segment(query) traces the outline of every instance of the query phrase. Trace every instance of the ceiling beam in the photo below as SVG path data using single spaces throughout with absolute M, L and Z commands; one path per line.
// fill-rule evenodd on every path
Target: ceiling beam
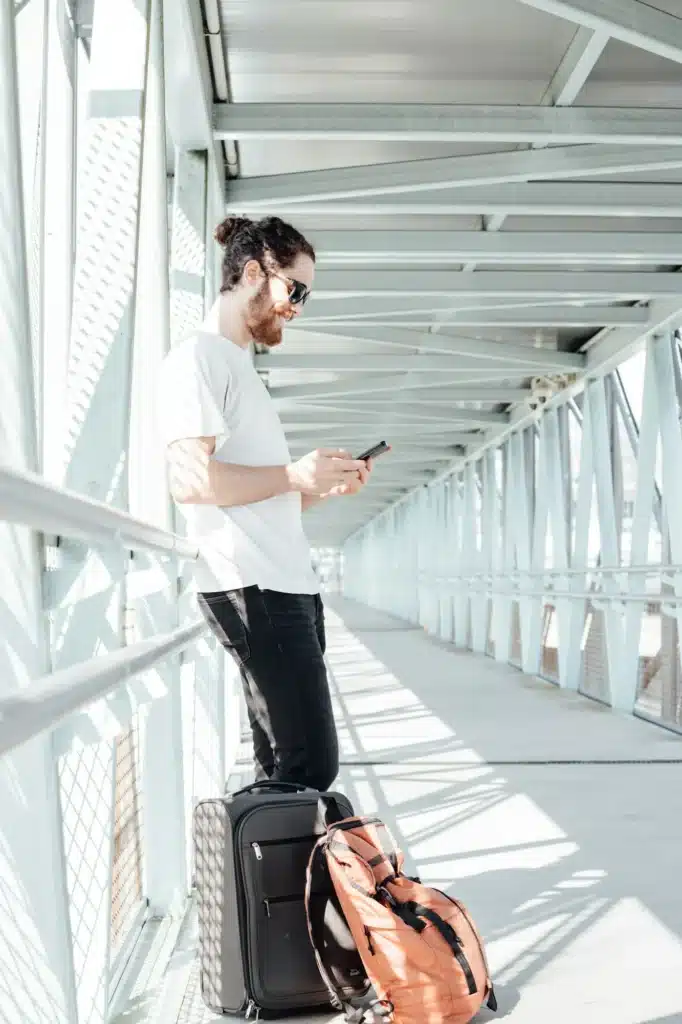
M 430 410 L 428 404 L 412 404 L 406 406 L 400 405 L 386 411 L 382 410 L 375 414 L 371 411 L 358 411 L 353 417 L 352 426 L 373 425 L 395 415 L 399 416 L 401 426 L 448 422 L 481 425 L 499 424 L 508 422 L 509 416 L 504 412 L 494 412 L 454 406 L 444 408 L 443 414 Z M 299 426 L 326 427 L 335 417 L 325 418 L 317 412 L 304 410 L 279 415 L 285 429 Z M 349 420 L 341 418 L 343 424 L 348 424 Z
M 682 249 L 678 232 L 578 232 L 536 231 L 508 232 L 470 231 L 464 232 L 383 230 L 367 231 L 315 231 L 308 234 L 315 247 L 318 266 L 334 266 L 386 264 L 424 264 L 465 263 L 471 260 L 481 263 L 625 263 L 678 264 L 682 259 Z
M 584 367 L 585 359 L 582 355 L 535 347 L 531 344 L 525 345 L 425 333 L 394 328 L 364 328 L 350 327 L 344 328 L 339 326 L 332 331 L 328 330 L 323 333 L 316 329 L 310 330 L 300 329 L 297 333 L 292 327 L 291 334 L 299 337 L 312 334 L 322 348 L 327 340 L 355 341 L 358 345 L 375 344 L 383 345 L 394 351 L 399 350 L 411 353 L 474 357 L 486 362 L 531 365 L 544 369 L 577 371 Z
M 620 328 L 603 334 L 588 350 L 588 374 L 592 377 L 598 377 L 610 372 L 639 350 L 649 336 L 664 331 L 670 330 L 682 325 L 682 274 L 677 274 L 680 281 L 680 293 L 669 300 L 660 300 L 651 304 L 647 325 L 643 327 Z M 453 469 L 462 467 L 465 462 L 479 458 L 485 450 L 498 447 L 510 433 L 529 425 L 537 420 L 537 412 L 528 408 L 519 407 L 511 413 L 509 426 L 493 427 L 480 435 L 478 440 L 470 446 L 465 457 L 457 457 L 453 462 L 438 478 L 445 476 Z M 563 403 L 581 392 L 584 386 L 582 381 L 568 388 L 549 401 L 549 407 L 556 403 Z
M 215 210 L 220 210 L 225 188 L 217 167 L 222 166 L 222 146 L 214 137 L 212 119 L 213 110 L 212 106 L 213 90 L 200 7 L 194 0 L 175 0 L 165 4 L 163 13 L 165 64 L 168 71 L 165 77 L 166 111 L 170 138 L 178 149 L 213 151 L 214 159 L 208 160 L 209 186 Z
M 609 39 L 609 33 L 603 29 L 597 30 L 583 26 L 579 26 L 541 101 L 556 106 L 570 105 L 574 102 L 600 57 Z
M 363 400 L 340 405 L 335 402 L 331 404 L 289 401 L 284 409 L 279 404 L 279 414 L 282 422 L 288 421 L 295 422 L 300 413 L 315 414 L 319 417 L 331 414 L 331 418 L 337 420 L 342 418 L 347 421 L 351 417 L 371 415 L 385 417 L 390 414 L 398 398 L 400 412 L 413 418 L 429 420 L 441 417 L 451 421 L 459 407 L 454 403 L 445 401 L 432 403 L 428 397 L 423 401 L 405 402 L 400 393 L 382 401 L 369 395 Z M 407 392 L 411 399 L 412 394 Z
M 347 436 L 350 428 L 356 436 L 360 430 L 364 435 L 390 429 L 395 437 L 416 433 L 420 435 L 432 433 L 439 435 L 443 431 L 456 431 L 472 421 L 461 419 L 456 413 L 448 420 L 437 418 L 432 421 L 416 420 L 400 417 L 399 421 L 392 424 L 389 428 L 386 424 L 389 419 L 395 419 L 391 414 L 369 418 L 365 417 L 353 417 L 352 421 L 345 419 L 336 420 L 320 418 L 306 422 L 284 421 L 282 425 L 287 437 L 308 434 L 339 434 L 344 431 Z M 493 421 L 474 420 L 473 422 L 481 426 L 497 425 L 507 423 L 509 419 L 509 414 L 497 414 L 497 419 Z M 448 433 L 447 439 L 449 444 L 461 444 L 470 442 L 454 441 Z
M 396 294 L 456 296 L 460 297 L 486 295 L 535 298 L 548 297 L 609 297 L 633 300 L 675 294 L 679 291 L 679 278 L 673 272 L 535 271 L 482 271 L 474 273 L 462 273 L 453 270 L 355 269 L 323 269 L 317 271 L 315 287 L 320 296 L 388 296 Z
M 406 440 L 398 436 L 398 442 L 394 440 L 391 458 L 403 454 L 407 456 L 414 454 L 420 458 L 429 458 L 439 462 L 445 459 L 452 459 L 457 455 L 458 449 L 476 442 L 481 439 L 482 435 L 471 433 L 461 435 L 463 440 L 450 440 L 451 436 L 457 439 L 460 435 L 448 435 L 448 439 L 441 442 L 429 441 L 428 448 L 421 439 Z M 293 437 L 289 441 L 289 446 L 292 453 L 296 455 L 310 451 L 310 445 L 306 439 Z M 365 449 L 369 444 L 363 431 L 362 438 L 357 442 L 360 446 L 365 442 Z M 345 434 L 346 443 L 350 442 L 356 443 L 351 435 Z M 358 451 L 364 450 L 360 447 Z
M 650 4 L 633 0 L 519 0 L 526 5 L 594 30 L 602 31 L 622 42 L 682 64 L 682 19 L 659 10 Z
M 599 175 L 674 169 L 682 167 L 682 147 L 620 147 L 596 145 L 585 145 L 457 157 L 445 157 L 351 167 L 289 173 L 235 180 L 228 183 L 227 201 L 230 209 L 242 211 L 248 203 L 278 206 L 278 213 L 283 202 L 300 202 L 302 210 L 309 201 L 392 194 L 469 185 L 486 185 L 535 179 L 579 178 Z
M 486 215 L 507 214 L 531 216 L 638 217 L 666 218 L 682 216 L 682 186 L 673 183 L 649 184 L 634 183 L 528 182 L 521 181 L 474 187 L 441 187 L 437 190 L 404 192 L 393 195 L 367 194 L 333 200 L 324 197 L 304 203 L 282 198 L 277 203 L 277 215 L 303 218 L 322 215 L 336 215 L 354 217 L 371 215 L 392 216 L 401 224 L 404 215 Z M 228 207 L 244 213 L 261 213 L 262 205 L 244 195 L 237 202 L 233 201 L 235 182 L 228 185 Z M 383 171 L 385 181 L 392 179 L 392 165 Z M 415 171 L 414 180 L 419 181 L 419 176 Z M 504 154 L 509 158 L 518 154 Z M 251 179 L 251 184 L 261 179 Z
M 454 379 L 463 375 L 479 374 L 485 377 L 491 374 L 524 376 L 536 373 L 532 358 L 533 349 L 529 349 L 528 365 L 516 364 L 512 367 L 506 362 L 503 367 L 491 365 L 491 361 L 485 361 L 468 357 L 437 356 L 431 355 L 372 355 L 361 353 L 354 355 L 335 355 L 322 352 L 304 354 L 290 353 L 259 355 L 255 356 L 255 364 L 258 369 L 336 372 L 410 372 L 451 374 Z
M 376 427 L 345 423 L 335 428 L 326 424 L 324 430 L 318 431 L 315 435 L 313 444 L 307 439 L 304 432 L 290 434 L 287 430 L 287 437 L 292 450 L 308 451 L 313 447 L 344 445 L 348 447 L 358 448 L 358 453 L 375 443 L 375 439 L 368 435 L 372 430 L 376 431 Z M 442 426 L 434 434 L 434 450 L 450 450 L 453 446 L 462 447 L 482 441 L 483 435 L 473 432 L 460 431 L 448 428 L 444 430 Z M 424 439 L 417 435 L 414 428 L 402 428 L 397 424 L 391 428 L 391 438 L 384 438 L 396 448 L 424 448 Z
M 496 300 L 482 296 L 475 296 L 457 301 L 449 297 L 429 296 L 427 300 L 397 294 L 390 297 L 353 297 L 352 304 L 346 299 L 321 299 L 316 302 L 314 294 L 301 325 L 323 331 L 335 328 L 335 322 L 341 321 L 345 325 L 357 321 L 364 321 L 366 326 L 382 326 L 381 317 L 400 316 L 400 320 L 385 323 L 386 326 L 420 325 L 432 323 L 434 312 L 448 311 L 448 321 L 455 327 L 536 326 L 631 326 L 646 323 L 648 315 L 645 307 L 608 306 L 600 304 L 572 305 L 568 299 L 565 305 L 555 305 L 557 298 L 543 302 Z
M 682 144 L 682 111 L 673 108 L 575 107 L 434 104 L 306 103 L 233 103 L 214 107 L 215 137 L 222 140 L 270 139 L 362 141 L 529 143 L 572 145 L 593 144 L 653 146 Z
M 600 57 L 610 37 L 603 31 L 594 31 L 579 25 L 571 42 L 540 101 L 542 106 L 551 106 L 562 107 L 573 103 Z M 483 219 L 485 231 L 493 233 L 500 231 L 509 214 L 499 213 Z M 474 270 L 477 262 L 472 261 L 466 265 L 465 269 Z M 536 148 L 545 144 L 541 142 L 533 142 Z
M 367 378 L 363 373 L 346 377 L 340 380 L 272 387 L 269 392 L 275 401 L 296 399 L 333 397 L 383 393 L 392 395 L 406 389 L 409 395 L 416 394 L 422 397 L 426 392 L 423 380 L 407 382 L 403 376 L 395 375 Z M 448 383 L 447 379 L 441 378 L 428 384 L 433 384 L 433 392 L 445 400 L 505 402 L 513 402 L 521 399 L 530 393 L 529 389 L 504 385 L 492 386 L 459 387 Z

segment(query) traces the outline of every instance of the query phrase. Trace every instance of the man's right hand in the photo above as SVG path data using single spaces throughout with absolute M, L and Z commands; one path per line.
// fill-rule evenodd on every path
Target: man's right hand
M 303 494 L 322 496 L 329 494 L 333 489 L 359 478 L 360 470 L 365 469 L 365 463 L 360 460 L 355 460 L 347 451 L 336 449 L 316 449 L 287 467 L 287 473 L 292 489 Z

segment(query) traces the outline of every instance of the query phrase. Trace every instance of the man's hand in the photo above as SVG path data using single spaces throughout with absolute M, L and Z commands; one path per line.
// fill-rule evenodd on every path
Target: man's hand
M 372 470 L 372 461 L 367 459 L 367 462 L 363 462 L 356 476 L 332 489 L 329 496 L 351 496 L 359 493 L 368 481 Z
M 353 493 L 350 488 L 357 487 L 358 491 L 362 485 L 361 474 L 366 473 L 367 467 L 363 461 L 353 459 L 347 451 L 336 449 L 316 449 L 287 467 L 287 474 L 291 489 L 305 495 L 323 497 L 333 494 Z

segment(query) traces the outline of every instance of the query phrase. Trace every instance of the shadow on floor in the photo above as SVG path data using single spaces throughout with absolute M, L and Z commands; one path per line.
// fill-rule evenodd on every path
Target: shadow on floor
M 521 1022 L 542 1020 L 626 1024 L 662 1024 L 682 1019 L 682 890 L 679 884 L 679 851 L 682 839 L 682 791 L 679 766 L 659 761 L 682 756 L 682 744 L 656 728 L 594 706 L 584 698 L 570 697 L 485 659 L 455 651 L 413 630 L 353 630 L 353 607 L 338 605 L 350 628 L 330 617 L 329 652 L 344 761 L 342 783 L 357 808 L 384 816 L 407 855 L 408 869 L 467 903 L 486 938 L 503 1014 Z

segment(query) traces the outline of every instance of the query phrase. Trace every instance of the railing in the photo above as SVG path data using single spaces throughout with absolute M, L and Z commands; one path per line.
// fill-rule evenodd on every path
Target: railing
M 38 893 L 29 893 L 39 919 L 59 918 L 58 927 L 72 951 L 44 948 L 35 958 L 35 968 L 11 979 L 8 966 L 25 948 L 26 935 L 13 927 L 18 911 L 5 908 L 0 949 L 0 989 L 5 993 L 34 974 L 37 990 L 45 977 L 54 976 L 63 995 L 54 1002 L 54 1020 L 80 1020 L 91 987 L 104 986 L 107 1020 L 115 1008 L 111 998 L 146 918 L 183 908 L 188 892 L 188 814 L 199 790 L 207 788 L 207 761 L 219 747 L 221 770 L 225 768 L 225 704 L 213 697 L 225 684 L 214 677 L 226 664 L 214 642 L 201 680 L 198 666 L 188 705 L 185 669 L 195 669 L 191 660 L 162 677 L 152 671 L 208 634 L 213 641 L 204 618 L 194 616 L 187 624 L 140 639 L 33 680 L 0 698 L 0 769 L 7 779 L 17 776 L 18 793 L 31 791 L 27 781 L 16 775 L 24 751 L 39 735 L 49 739 L 45 765 L 57 782 L 48 784 L 52 834 L 61 865 L 50 884 L 39 883 Z M 178 560 L 193 561 L 197 556 L 196 544 L 99 502 L 51 484 L 35 474 L 0 466 L 0 521 L 30 528 L 42 534 L 43 551 L 68 550 L 80 567 L 94 552 L 118 567 L 110 579 L 116 586 L 126 577 L 125 560 L 110 558 L 110 551 L 137 551 L 153 557 L 134 560 L 140 576 L 158 561 L 171 564 L 136 589 L 153 610 L 142 617 L 153 627 L 163 586 L 179 580 Z M 113 793 L 126 775 L 137 785 L 135 809 L 144 795 L 146 836 L 134 835 L 136 884 L 124 901 L 125 921 L 115 921 L 122 895 L 112 892 L 112 864 L 117 871 L 114 840 L 118 807 L 130 804 L 129 794 Z M 144 704 L 151 710 L 143 750 L 133 772 L 116 771 L 116 747 L 139 722 L 138 711 Z M 92 770 L 82 752 L 88 748 L 109 751 L 101 776 L 106 786 L 92 802 Z M 211 753 L 199 736 L 200 720 L 210 725 Z M 163 609 L 174 608 L 180 589 L 172 586 Z M 142 688 L 137 677 L 151 672 L 151 684 Z M 139 830 L 138 810 L 125 826 Z M 67 614 L 79 605 L 80 593 L 71 597 Z M 79 885 L 84 893 L 84 909 L 75 903 Z M 35 1001 L 47 1005 L 46 984 Z M 211 792 L 220 772 L 210 767 Z M 25 896 L 20 883 L 16 895 L 18 908 Z M 114 631 L 113 642 L 125 643 L 123 633 Z M 87 916 L 96 915 L 99 923 L 86 923 Z M 31 836 L 21 840 L 30 850 Z M 89 720 L 96 707 L 103 713 Z M 201 660 L 196 648 L 194 658 L 197 667 Z M 167 610 L 157 620 L 168 622 Z M 109 732 L 102 722 L 109 714 Z M 166 823 L 174 835 L 163 834 Z
M 633 665 L 620 659 L 621 654 L 634 658 L 633 712 L 676 731 L 682 731 L 682 682 L 679 669 L 679 624 L 682 617 L 682 564 L 650 564 L 569 568 L 451 573 L 420 571 L 417 575 L 419 587 L 427 602 L 436 602 L 425 612 L 428 625 L 447 635 L 455 635 L 451 623 L 442 629 L 444 601 L 449 603 L 444 616 L 463 614 L 467 619 L 466 646 L 472 647 L 471 616 L 482 601 L 486 606 L 485 652 L 495 658 L 495 616 L 509 639 L 506 649 L 510 663 L 556 682 L 560 682 L 560 645 L 566 647 L 568 632 L 579 646 L 578 665 L 573 676 L 581 693 L 610 704 L 619 677 Z M 538 631 L 530 642 L 540 655 L 533 670 L 534 656 L 523 662 L 519 610 L 525 600 L 536 609 L 530 621 Z M 621 622 L 623 651 L 609 649 L 606 627 L 606 617 Z M 638 635 L 627 635 L 634 628 Z

